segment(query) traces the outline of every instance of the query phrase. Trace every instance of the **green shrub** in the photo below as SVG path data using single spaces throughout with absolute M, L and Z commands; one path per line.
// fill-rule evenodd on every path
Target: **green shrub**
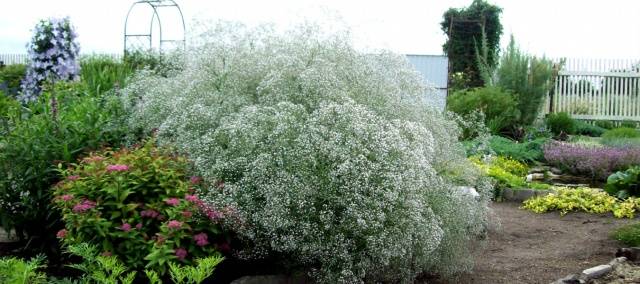
M 118 145 L 123 138 L 126 129 L 121 127 L 121 103 L 114 97 L 97 98 L 86 96 L 78 85 L 73 86 L 56 88 L 56 102 L 52 108 L 51 94 L 47 92 L 36 102 L 29 105 L 21 119 L 17 121 L 9 133 L 0 137 L 0 225 L 9 231 L 13 228 L 21 239 L 31 239 L 30 245 L 40 244 L 49 249 L 54 249 L 56 245 L 44 244 L 48 241 L 55 241 L 55 233 L 59 225 L 59 216 L 50 209 L 51 186 L 61 179 L 55 170 L 58 163 L 72 163 L 87 150 L 98 148 L 105 144 Z
M 640 245 L 640 223 L 636 223 L 634 224 L 626 225 L 618 228 L 613 231 L 611 235 L 614 239 L 623 243 L 628 246 L 636 247 Z
M 3 136 L 10 132 L 18 121 L 21 119 L 22 113 L 22 108 L 19 102 L 13 98 L 5 95 L 1 90 L 0 92 L 0 136 Z
M 620 127 L 622 128 L 617 128 L 606 131 L 602 136 L 603 140 L 609 139 L 624 138 L 636 138 L 640 137 L 640 132 L 635 129 L 636 128 L 632 128 Z
M 629 120 L 625 120 L 621 122 L 619 127 L 624 128 L 637 128 L 637 122 L 635 121 Z
M 613 174 L 608 177 L 606 186 L 605 187 L 606 192 L 612 195 L 622 199 L 632 196 L 636 197 L 640 196 L 640 166 L 634 166 L 624 171 L 620 171 Z
M 123 149 L 117 152 L 106 151 L 84 158 L 82 162 L 63 172 L 64 180 L 55 186 L 54 205 L 61 210 L 66 227 L 57 234 L 68 245 L 87 243 L 96 245 L 100 252 L 115 255 L 130 269 L 150 268 L 162 275 L 166 272 L 169 261 L 178 261 L 191 264 L 193 259 L 217 254 L 214 244 L 228 243 L 221 235 L 220 224 L 225 216 L 232 213 L 232 209 L 218 210 L 205 205 L 192 193 L 200 178 L 186 176 L 187 160 L 181 157 L 172 156 L 169 152 L 153 147 L 153 142 L 149 141 L 142 147 L 135 149 Z
M 562 133 L 569 134 L 576 134 L 576 127 L 577 121 L 571 118 L 569 114 L 564 112 L 560 112 L 558 113 L 551 113 L 546 117 L 545 122 L 547 126 L 553 134 L 558 135 Z
M 237 226 L 240 239 L 250 245 L 242 254 L 249 257 L 276 256 L 297 267 L 304 266 L 320 283 L 387 282 L 411 282 L 421 272 L 428 271 L 444 275 L 469 268 L 468 249 L 479 233 L 485 230 L 490 185 L 466 159 L 458 141 L 460 130 L 440 112 L 434 110 L 423 100 L 424 92 L 429 90 L 403 56 L 388 53 L 364 54 L 353 49 L 345 36 L 319 34 L 317 27 L 306 27 L 281 35 L 265 28 L 247 29 L 237 25 L 218 27 L 204 34 L 200 45 L 188 51 L 185 68 L 169 77 L 157 76 L 150 72 L 140 73 L 123 91 L 123 99 L 131 112 L 130 125 L 149 131 L 156 129 L 159 143 L 174 145 L 193 160 L 198 171 L 211 186 L 204 200 L 211 205 L 236 207 L 246 226 Z M 454 169 L 460 170 L 465 183 L 476 187 L 481 195 L 479 200 L 465 196 L 446 173 Z
M 545 98 L 548 94 L 552 86 L 553 68 L 553 62 L 543 57 L 539 58 L 525 53 L 516 45 L 514 37 L 512 35 L 509 45 L 500 59 L 500 63 L 495 73 L 497 78 L 495 85 L 514 94 L 518 109 L 521 115 L 517 124 L 525 126 L 531 125 L 537 117 Z
M 0 90 L 6 94 L 12 97 L 16 97 L 19 91 L 20 91 L 21 83 L 26 73 L 26 65 L 20 64 L 11 64 L 13 65 L 8 65 L 0 69 Z
M 577 120 L 575 124 L 576 129 L 575 134 L 582 135 L 584 135 L 594 137 L 599 137 L 608 130 L 599 126 L 590 124 L 586 122 Z
M 597 126 L 606 129 L 611 129 L 615 128 L 615 124 L 611 121 L 603 120 L 599 120 L 595 122 L 595 126 Z
M 617 147 L 634 146 L 640 145 L 640 132 L 634 128 L 620 127 L 622 128 L 616 128 L 609 130 L 602 135 L 601 143 L 605 145 Z
M 498 190 L 506 188 L 522 188 L 526 186 L 525 176 L 528 170 L 527 166 L 517 161 L 499 156 L 485 162 L 477 156 L 469 158 L 473 163 L 489 176 L 496 180 Z
M 497 133 L 514 125 L 519 118 L 520 114 L 517 108 L 517 104 L 512 94 L 495 87 L 486 87 L 469 90 L 465 90 L 456 92 L 447 98 L 447 109 L 463 116 L 467 115 L 475 111 L 481 111 L 485 114 L 486 124 L 493 133 Z
M 518 161 L 526 163 L 532 163 L 536 161 L 541 161 L 544 159 L 543 150 L 543 146 L 548 140 L 548 138 L 541 137 L 530 141 L 523 142 L 519 142 L 506 138 L 498 136 L 493 136 L 490 140 L 490 147 L 498 155 L 509 157 Z
M 135 69 L 128 63 L 123 63 L 106 56 L 92 56 L 88 57 L 82 58 L 80 62 L 81 70 L 80 74 L 82 82 L 86 85 L 87 90 L 90 95 L 99 96 L 103 93 L 112 89 L 116 86 L 124 87 L 126 79 L 133 74 Z

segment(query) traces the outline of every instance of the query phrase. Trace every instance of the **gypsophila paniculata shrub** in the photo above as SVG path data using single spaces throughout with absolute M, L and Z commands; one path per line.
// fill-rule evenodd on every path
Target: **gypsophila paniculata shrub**
M 212 187 L 204 200 L 213 206 L 231 206 L 237 209 L 244 226 L 235 227 L 247 247 L 239 256 L 256 258 L 276 255 L 308 268 L 317 281 L 324 283 L 348 283 L 386 281 L 412 282 L 419 273 L 427 271 L 446 275 L 469 268 L 468 245 L 485 229 L 490 185 L 466 159 L 458 137 L 461 133 L 456 124 L 424 103 L 425 86 L 417 73 L 402 56 L 384 52 L 364 54 L 354 49 L 345 35 L 327 35 L 314 26 L 306 26 L 281 34 L 264 27 L 250 29 L 237 25 L 221 24 L 197 37 L 186 55 L 184 68 L 173 76 L 160 77 L 148 72 L 138 74 L 123 91 L 123 99 L 130 113 L 130 126 L 147 131 L 156 130 L 159 143 L 171 144 L 187 154 L 204 178 Z M 482 197 L 478 200 L 460 193 L 454 182 L 476 186 Z
M 42 83 L 46 80 L 54 81 L 61 80 L 74 80 L 78 78 L 80 68 L 78 60 L 80 47 L 76 40 L 77 34 L 68 17 L 64 18 L 51 18 L 47 20 L 41 20 L 36 26 L 31 41 L 27 46 L 29 61 L 26 75 L 22 82 L 21 86 L 22 92 L 17 98 L 23 102 L 34 101 L 40 94 L 42 90 Z

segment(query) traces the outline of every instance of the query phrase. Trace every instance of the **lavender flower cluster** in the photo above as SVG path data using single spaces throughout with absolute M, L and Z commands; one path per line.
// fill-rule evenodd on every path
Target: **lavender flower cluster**
M 28 54 L 30 61 L 28 66 L 26 75 L 21 85 L 22 92 L 17 98 L 23 102 L 33 101 L 38 97 L 42 89 L 42 83 L 46 80 L 74 80 L 78 78 L 80 68 L 78 60 L 80 47 L 76 40 L 77 35 L 68 17 L 64 18 L 51 18 L 47 20 L 42 20 L 36 25 L 33 37 L 31 41 L 27 46 Z
M 560 142 L 551 142 L 544 146 L 544 157 L 550 164 L 561 167 L 575 174 L 585 174 L 595 179 L 605 179 L 611 174 L 616 171 L 623 170 L 633 165 L 640 164 L 640 147 L 626 147 L 622 148 L 610 147 L 600 147 L 572 144 Z

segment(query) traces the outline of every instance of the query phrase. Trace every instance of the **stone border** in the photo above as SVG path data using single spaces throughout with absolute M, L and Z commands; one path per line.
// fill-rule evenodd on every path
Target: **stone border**
M 506 201 L 513 201 L 522 202 L 530 198 L 540 196 L 545 196 L 555 191 L 551 190 L 538 190 L 525 188 L 521 189 L 514 189 L 508 188 L 503 190 L 502 194 L 502 198 Z
M 573 284 L 586 283 L 591 280 L 601 278 L 605 276 L 615 269 L 619 265 L 628 261 L 626 257 L 619 257 L 615 258 L 607 264 L 600 265 L 589 268 L 584 270 L 579 274 L 571 274 L 566 276 L 551 283 L 552 284 Z

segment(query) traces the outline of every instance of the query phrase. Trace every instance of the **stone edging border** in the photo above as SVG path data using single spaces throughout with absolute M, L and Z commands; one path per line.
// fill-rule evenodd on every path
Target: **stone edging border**
M 538 196 L 545 196 L 555 191 L 551 190 L 537 190 L 524 188 L 522 189 L 517 189 L 505 188 L 502 193 L 502 198 L 506 201 L 513 201 L 522 202 L 530 198 Z
M 615 258 L 607 264 L 600 265 L 589 268 L 584 270 L 579 274 L 571 274 L 566 276 L 551 283 L 552 284 L 573 284 L 586 283 L 591 280 L 603 277 L 612 271 L 620 264 L 627 262 L 627 257 L 618 257 Z

